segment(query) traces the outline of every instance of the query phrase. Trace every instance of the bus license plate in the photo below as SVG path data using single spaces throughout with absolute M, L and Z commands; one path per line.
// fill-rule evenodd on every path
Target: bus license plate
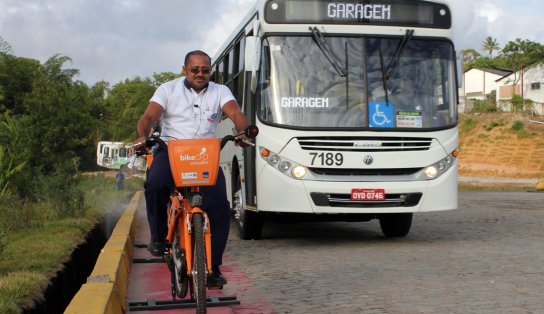
M 385 194 L 384 189 L 352 189 L 351 194 L 351 200 L 356 201 L 384 201 L 385 199 Z

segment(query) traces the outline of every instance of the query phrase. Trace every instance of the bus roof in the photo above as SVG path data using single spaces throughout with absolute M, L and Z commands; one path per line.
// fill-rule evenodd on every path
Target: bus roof
M 259 34 L 267 32 L 290 32 L 299 33 L 308 32 L 309 25 L 318 26 L 323 29 L 325 33 L 344 33 L 398 35 L 402 36 L 407 28 L 419 28 L 415 35 L 452 38 L 451 20 L 451 12 L 446 2 L 442 1 L 410 0 L 366 0 L 363 5 L 357 0 L 326 1 L 322 0 L 257 0 L 250 9 L 212 59 L 214 63 L 234 44 L 234 40 L 242 33 L 251 34 L 253 27 L 252 20 L 258 20 Z

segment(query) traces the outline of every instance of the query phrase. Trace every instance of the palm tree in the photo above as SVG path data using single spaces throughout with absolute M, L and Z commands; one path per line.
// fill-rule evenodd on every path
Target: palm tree
M 489 56 L 492 57 L 492 52 L 496 50 L 500 50 L 497 40 L 493 38 L 490 36 L 488 36 L 484 41 L 482 44 L 482 50 L 488 52 L 489 52 Z

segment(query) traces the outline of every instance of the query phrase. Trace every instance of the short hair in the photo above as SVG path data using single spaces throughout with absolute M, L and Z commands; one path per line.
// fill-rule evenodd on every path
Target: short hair
M 209 61 L 209 62 L 211 66 L 211 60 L 210 56 L 206 53 L 200 50 L 193 50 L 195 51 L 191 51 L 185 55 L 184 65 L 187 65 L 190 57 L 194 55 L 199 55 L 207 57 Z

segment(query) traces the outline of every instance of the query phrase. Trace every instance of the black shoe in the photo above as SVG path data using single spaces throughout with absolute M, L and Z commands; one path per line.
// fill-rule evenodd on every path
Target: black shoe
M 156 257 L 161 257 L 164 255 L 165 251 L 165 243 L 163 242 L 158 242 L 150 241 L 148 245 L 148 250 L 151 254 L 152 255 Z
M 223 285 L 227 284 L 227 280 L 223 277 L 218 267 L 213 267 L 212 269 L 212 273 L 208 275 L 207 282 L 207 287 L 213 289 L 222 289 Z

